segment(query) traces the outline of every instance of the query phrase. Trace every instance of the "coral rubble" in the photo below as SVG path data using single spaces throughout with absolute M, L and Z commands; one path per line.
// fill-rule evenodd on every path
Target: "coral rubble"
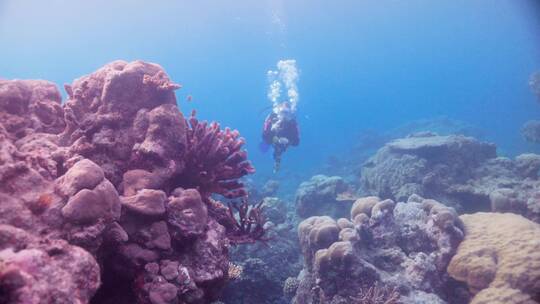
M 69 98 L 62 106 L 60 94 L 55 85 L 45 81 L 0 80 L 0 303 L 50 303 L 52 298 L 63 303 L 207 303 L 216 299 L 228 279 L 230 236 L 238 233 L 219 223 L 235 221 L 234 216 L 226 212 L 227 207 L 209 196 L 216 194 L 231 198 L 241 198 L 247 193 L 239 178 L 254 171 L 242 147 L 244 141 L 235 130 L 221 130 L 217 123 L 199 122 L 193 115 L 186 120 L 177 106 L 174 90 L 181 87 L 171 81 L 160 66 L 139 61 L 131 62 L 115 61 L 65 86 Z M 247 239 L 264 235 L 264 218 L 259 213 L 256 234 L 241 235 Z

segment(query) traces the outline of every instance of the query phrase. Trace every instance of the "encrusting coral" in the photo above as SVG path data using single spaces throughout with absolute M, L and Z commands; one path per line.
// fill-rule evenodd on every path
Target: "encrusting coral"
M 97 263 L 90 253 L 77 246 L 70 245 L 62 239 L 44 240 L 21 229 L 8 225 L 0 225 L 0 303 L 87 303 L 100 285 L 100 270 Z
M 257 206 L 238 209 L 245 220 L 239 223 L 226 206 L 211 196 L 215 194 L 243 200 L 247 192 L 239 180 L 242 176 L 255 172 L 242 148 L 244 142 L 236 131 L 221 130 L 218 124 L 200 122 L 193 116 L 185 120 L 177 105 L 174 90 L 180 87 L 172 82 L 159 65 L 142 62 L 115 61 L 65 86 L 68 98 L 63 106 L 55 84 L 44 81 L 0 80 L 0 302 L 17 303 L 46 303 L 50 297 L 69 303 L 205 303 L 215 300 L 228 279 L 229 262 L 228 251 L 231 244 L 253 242 L 263 238 L 265 219 Z M 63 284 L 47 284 L 50 279 Z
M 465 282 L 475 295 L 472 300 L 471 304 L 485 304 L 538 303 L 540 299 L 540 225 L 530 221 L 519 215 L 508 213 L 478 213 L 460 216 L 465 228 L 465 239 L 459 246 L 455 255 L 451 260 L 448 267 L 448 273 L 457 280 Z

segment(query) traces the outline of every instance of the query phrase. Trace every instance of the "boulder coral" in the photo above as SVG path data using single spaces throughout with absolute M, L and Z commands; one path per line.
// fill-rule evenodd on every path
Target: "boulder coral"
M 487 304 L 536 303 L 540 302 L 540 225 L 530 221 L 519 215 L 508 213 L 474 213 L 460 216 L 465 228 L 465 239 L 459 246 L 455 255 L 451 260 L 448 267 L 448 273 L 455 279 L 466 283 L 473 294 L 472 304 Z
M 252 235 L 225 224 L 236 221 L 236 215 L 210 196 L 216 194 L 234 198 L 244 197 L 246 192 L 240 178 L 254 171 L 242 147 L 244 142 L 236 131 L 221 130 L 216 123 L 200 123 L 192 116 L 186 120 L 176 103 L 175 90 L 181 87 L 172 82 L 159 65 L 140 61 L 115 61 L 65 86 L 68 98 L 62 105 L 60 93 L 54 84 L 39 80 L 0 80 L 0 303 L 48 303 L 54 301 L 65 303 L 208 303 L 216 299 L 228 279 L 230 235 L 252 242 Z M 257 214 L 257 237 L 264 234 L 264 218 L 256 207 L 250 215 Z
M 462 224 L 455 210 L 436 201 L 422 198 L 417 195 L 412 195 L 407 202 L 395 202 L 391 200 L 382 200 L 377 197 L 359 198 L 352 207 L 350 220 L 342 218 L 337 221 L 327 216 L 310 217 L 299 224 L 298 232 L 305 264 L 303 269 L 297 278 L 299 281 L 293 303 L 297 304 L 318 303 L 351 303 L 371 287 L 377 286 L 396 291 L 387 294 L 394 302 L 405 303 L 467 303 L 468 292 L 457 282 L 447 276 L 446 268 L 463 236 Z

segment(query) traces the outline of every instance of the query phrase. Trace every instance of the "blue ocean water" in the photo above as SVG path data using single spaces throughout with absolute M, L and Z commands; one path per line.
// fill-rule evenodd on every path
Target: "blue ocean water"
M 151 61 L 162 65 L 173 80 L 184 85 L 177 93 L 179 105 L 185 114 L 196 108 L 199 118 L 218 121 L 223 125 L 238 129 L 247 140 L 249 155 L 258 171 L 257 178 L 273 177 L 271 153 L 262 153 L 259 148 L 263 120 L 269 112 L 267 72 L 281 59 L 295 59 L 300 72 L 298 116 L 301 135 L 301 145 L 286 152 L 279 177 L 308 176 L 316 171 L 329 156 L 346 153 L 355 143 L 355 139 L 367 129 L 384 131 L 415 120 L 443 116 L 469 123 L 482 129 L 487 139 L 496 143 L 502 155 L 539 150 L 522 139 L 519 130 L 525 121 L 540 117 L 540 108 L 527 84 L 529 76 L 540 68 L 540 5 L 537 1 L 489 0 L 467 1 L 306 1 L 142 1 L 54 1 L 0 0 L 0 78 L 40 78 L 56 82 L 60 86 L 115 59 Z

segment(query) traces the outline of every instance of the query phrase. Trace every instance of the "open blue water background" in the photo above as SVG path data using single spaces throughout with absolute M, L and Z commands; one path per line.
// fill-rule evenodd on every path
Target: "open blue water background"
M 116 59 L 149 61 L 161 64 L 173 80 L 185 86 L 177 92 L 178 103 L 185 114 L 195 107 L 200 118 L 220 121 L 222 125 L 239 129 L 248 142 L 247 148 L 261 178 L 271 176 L 272 154 L 258 151 L 262 123 L 268 110 L 266 70 L 273 69 L 279 59 L 296 59 L 301 72 L 299 84 L 300 99 L 298 116 L 301 129 L 302 143 L 284 156 L 282 176 L 315 172 L 328 156 L 348 151 L 359 134 L 367 128 L 384 131 L 414 120 L 442 115 L 467 122 L 483 129 L 487 139 L 496 143 L 502 156 L 529 151 L 539 151 L 537 147 L 525 143 L 518 132 L 526 120 L 540 118 L 540 107 L 527 84 L 530 74 L 540 69 L 540 2 L 531 0 L 365 1 L 327 1 L 319 0 L 277 1 L 54 1 L 0 0 L 0 78 L 38 78 L 54 81 L 61 86 Z M 186 103 L 186 95 L 193 95 L 192 103 Z

